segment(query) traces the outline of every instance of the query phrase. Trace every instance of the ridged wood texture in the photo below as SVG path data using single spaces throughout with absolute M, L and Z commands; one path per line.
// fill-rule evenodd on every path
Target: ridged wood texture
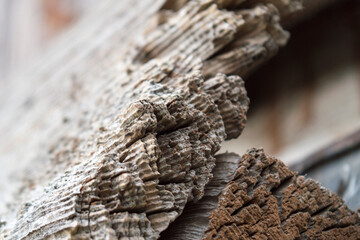
M 6 195 L 16 193 L 16 197 L 4 200 L 8 211 L 2 216 L 1 235 L 7 239 L 156 239 L 182 212 L 186 203 L 196 201 L 203 197 L 205 186 L 211 178 L 215 161 L 214 154 L 218 151 L 223 140 L 238 137 L 244 127 L 249 102 L 241 78 L 235 74 L 245 74 L 273 55 L 288 40 L 288 33 L 281 28 L 278 7 L 283 14 L 299 1 L 275 1 L 263 4 L 258 1 L 139 1 L 134 11 L 128 9 L 135 3 L 123 1 L 124 9 L 114 6 L 108 9 L 115 17 L 118 13 L 116 9 L 122 10 L 126 20 L 104 30 L 99 38 L 96 30 L 92 31 L 96 43 L 89 36 L 76 48 L 71 48 L 65 57 L 56 55 L 53 61 L 34 79 L 29 80 L 30 84 L 44 83 L 38 91 L 24 96 L 19 92 L 18 107 L 10 110 L 22 113 L 22 118 L 7 116 L 2 120 L 5 124 L 12 122 L 22 127 L 22 131 L 1 130 L 8 139 L 2 139 L 6 144 L 19 140 L 24 150 L 8 157 L 18 162 L 16 169 L 17 176 Z M 98 15 L 93 16 L 97 31 L 113 21 L 104 21 L 102 25 L 97 23 Z M 114 26 L 121 26 L 119 35 L 111 35 Z M 147 23 L 144 38 L 141 33 L 145 21 Z M 84 29 L 88 24 L 84 21 L 79 29 Z M 114 43 L 120 41 L 127 46 L 120 46 Z M 133 27 L 131 35 L 129 27 Z
M 110 89 L 103 96 L 108 98 L 98 107 L 102 113 L 94 115 L 95 121 L 87 130 L 93 132 L 92 137 L 86 141 L 86 152 L 76 165 L 69 168 L 62 174 L 53 180 L 38 197 L 26 203 L 10 234 L 11 238 L 17 239 L 26 238 L 32 239 L 48 237 L 57 238 L 61 236 L 95 238 L 99 239 L 129 237 L 142 237 L 148 239 L 156 238 L 161 231 L 182 212 L 186 202 L 201 199 L 205 185 L 208 181 L 215 161 L 213 156 L 226 136 L 223 118 L 239 119 L 244 122 L 248 101 L 240 78 L 221 75 L 204 82 L 198 71 L 189 71 L 186 75 L 178 74 L 171 76 L 173 69 L 167 64 L 155 61 L 145 65 L 145 69 L 137 77 L 140 81 L 132 80 L 126 95 L 122 97 L 116 96 L 117 88 Z M 208 88 L 224 93 L 218 98 L 207 93 Z M 222 88 L 221 82 L 229 82 L 228 88 Z M 214 102 L 221 103 L 228 101 L 222 108 Z M 57 157 L 65 157 L 66 153 L 60 152 Z M 243 125 L 237 124 L 239 132 Z M 235 93 L 236 97 L 232 97 L 231 91 Z

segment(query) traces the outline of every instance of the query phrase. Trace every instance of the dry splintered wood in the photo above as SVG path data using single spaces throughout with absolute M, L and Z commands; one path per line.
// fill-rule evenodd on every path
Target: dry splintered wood
M 226 137 L 226 132 L 234 136 L 239 135 L 244 125 L 248 101 L 242 80 L 236 76 L 227 76 L 220 74 L 206 81 L 202 79 L 200 71 L 194 70 L 173 76 L 172 63 L 157 61 L 152 61 L 134 75 L 138 81 L 134 79 L 128 85 L 128 93 L 121 97 L 116 96 L 117 89 L 113 88 L 103 95 L 107 97 L 101 107 L 104 114 L 95 116 L 100 118 L 93 125 L 93 139 L 87 142 L 87 150 L 94 150 L 81 159 L 80 163 L 68 169 L 48 186 L 41 195 L 25 204 L 14 226 L 9 233 L 9 238 L 14 239 L 64 238 L 71 237 L 75 239 L 79 238 L 114 239 L 126 237 L 135 238 L 155 239 L 182 211 L 187 202 L 200 199 L 203 195 L 204 186 L 209 181 L 215 161 L 214 154 L 220 148 L 220 144 Z
M 212 1 L 190 1 L 176 12 L 167 13 L 169 10 L 163 9 L 154 21 L 159 25 L 148 34 L 145 39 L 134 48 L 134 54 L 130 53 L 131 59 L 137 63 L 147 62 L 151 58 L 164 56 L 165 55 L 174 57 L 179 55 L 200 57 L 203 61 L 204 67 L 202 71 L 205 77 L 210 77 L 217 73 L 246 75 L 255 68 L 276 54 L 279 48 L 285 45 L 289 37 L 289 33 L 282 29 L 278 10 L 273 4 L 264 4 L 254 1 L 250 8 L 235 8 L 230 10 L 222 7 L 228 7 L 236 1 L 227 1 L 227 4 L 224 3 L 216 4 Z M 290 8 L 292 1 L 285 5 Z
M 75 104 L 70 101 L 69 106 L 80 104 L 81 110 L 62 108 L 63 120 L 61 125 L 53 125 L 52 137 L 46 134 L 38 146 L 47 146 L 29 161 L 33 161 L 24 174 L 31 176 L 18 188 L 17 197 L 9 204 L 8 216 L 15 215 L 15 219 L 4 217 L 5 222 L 2 226 L 2 235 L 9 239 L 75 238 L 134 238 L 155 239 L 183 210 L 185 203 L 202 199 L 204 187 L 212 176 L 211 172 L 215 164 L 214 156 L 223 140 L 237 137 L 244 127 L 248 102 L 243 82 L 238 76 L 225 75 L 216 68 L 204 75 L 204 64 L 233 41 L 251 33 L 266 32 L 272 49 L 277 49 L 277 42 L 266 26 L 274 26 L 283 34 L 285 42 L 288 34 L 280 28 L 275 7 L 268 5 L 258 5 L 240 12 L 220 8 L 215 1 L 194 1 L 186 4 L 180 9 L 150 27 L 143 40 L 130 47 L 124 62 L 128 67 L 121 77 L 110 78 L 102 88 L 93 90 L 91 85 L 81 84 L 82 79 L 76 79 L 76 85 L 83 85 L 82 95 L 69 94 L 70 99 L 76 99 Z M 245 68 L 258 62 L 251 53 L 246 63 L 237 67 Z M 37 105 L 49 104 L 32 101 L 32 108 L 36 113 Z M 264 14 L 274 15 L 275 21 L 267 19 Z M 251 46 L 251 39 L 245 44 Z M 230 74 L 232 70 L 224 73 Z
M 171 224 L 167 230 L 161 234 L 162 239 L 180 239 L 184 240 L 191 239 L 359 239 L 360 233 L 360 214 L 352 211 L 347 207 L 342 199 L 334 193 L 323 187 L 316 181 L 297 174 L 296 172 L 292 171 L 279 160 L 273 157 L 266 155 L 262 149 L 251 149 L 241 157 L 232 153 L 217 155 L 217 164 L 214 170 L 214 178 L 206 187 L 203 199 L 186 207 L 183 214 Z
M 204 195 L 204 188 L 212 177 L 212 170 L 215 165 L 215 154 L 224 140 L 238 137 L 245 125 L 249 101 L 242 80 L 237 74 L 245 75 L 275 54 L 280 47 L 287 43 L 289 34 L 280 26 L 280 18 L 300 9 L 299 1 L 292 0 L 242 1 L 187 1 L 139 1 L 140 9 L 148 13 L 123 10 L 127 18 L 121 24 L 134 27 L 133 31 L 139 33 L 142 23 L 149 22 L 144 37 L 126 36 L 128 29 L 118 37 L 97 39 L 94 49 L 88 46 L 87 50 L 75 56 L 86 56 L 86 63 L 61 66 L 55 56 L 46 69 L 37 75 L 36 83 L 47 82 L 41 88 L 16 101 L 22 107 L 18 110 L 35 140 L 25 143 L 34 148 L 31 154 L 17 155 L 18 160 L 26 159 L 25 171 L 15 172 L 21 181 L 12 192 L 17 195 L 2 203 L 9 207 L 0 222 L 0 238 L 13 239 L 156 239 L 183 211 L 186 204 L 200 200 Z M 127 50 L 117 51 L 125 57 L 111 54 L 119 44 L 113 43 L 119 38 L 128 44 Z M 21 132 L 4 129 L 2 133 L 8 133 L 13 142 L 22 138 Z M 16 116 L 7 118 L 8 122 L 25 123 L 23 119 Z M 227 182 L 222 182 L 210 197 L 214 197 Z M 107 19 L 99 29 L 114 21 Z M 63 94 L 53 95 L 58 89 L 64 89 Z M 111 36 L 112 27 L 102 34 Z M 156 14 L 150 14 L 154 9 L 153 5 L 159 7 Z M 121 74 L 115 66 L 121 65 Z M 72 61 L 73 52 L 67 55 Z M 55 75 L 51 71 L 59 68 Z M 131 0 L 124 5 L 131 6 Z M 23 109 L 24 101 L 28 107 Z M 62 119 L 61 123 L 53 119 Z M 48 76 L 52 81 L 45 81 Z

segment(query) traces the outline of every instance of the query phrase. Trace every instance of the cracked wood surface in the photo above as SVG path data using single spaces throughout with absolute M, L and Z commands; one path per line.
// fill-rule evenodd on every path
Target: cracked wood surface
M 347 207 L 342 199 L 334 193 L 323 187 L 316 181 L 293 172 L 279 160 L 264 153 L 263 149 L 251 149 L 241 157 L 232 153 L 217 155 L 217 164 L 214 170 L 214 178 L 205 189 L 205 194 L 203 199 L 186 207 L 183 214 L 162 234 L 162 239 L 292 239 L 357 239 L 360 235 L 360 218 L 359 213 L 354 212 Z
M 215 160 L 214 156 L 222 141 L 239 136 L 245 124 L 248 102 L 242 79 L 235 74 L 245 75 L 277 52 L 278 48 L 286 43 L 289 34 L 280 27 L 279 9 L 281 15 L 288 14 L 286 8 L 297 5 L 298 1 L 236 1 L 130 1 L 112 2 L 80 23 L 69 35 L 76 40 L 69 45 L 66 39 L 57 45 L 58 49 L 67 48 L 64 52 L 56 50 L 49 55 L 49 62 L 44 65 L 19 88 L 19 80 L 13 80 L 14 96 L 9 98 L 2 111 L 9 114 L 2 119 L 3 126 L 17 125 L 17 129 L 2 127 L 1 134 L 2 157 L 13 163 L 11 174 L 16 173 L 16 177 L 4 176 L 13 184 L 0 186 L 7 199 L 2 200 L 2 213 L 1 235 L 8 239 L 81 239 L 85 238 L 104 239 L 130 238 L 155 239 L 181 214 L 186 203 L 201 199 L 204 194 L 204 187 L 211 178 Z M 39 88 L 35 91 L 29 91 L 35 83 Z M 85 31 L 90 22 L 95 24 Z M 13 152 L 20 145 L 22 150 Z
M 354 212 L 347 207 L 342 199 L 334 193 L 323 187 L 316 181 L 297 175 L 276 158 L 266 155 L 262 149 L 250 149 L 242 158 L 233 180 L 227 185 L 219 199 L 219 207 L 211 213 L 209 226 L 205 234 L 205 239 L 293 239 L 357 239 L 360 235 L 360 219 L 359 214 Z

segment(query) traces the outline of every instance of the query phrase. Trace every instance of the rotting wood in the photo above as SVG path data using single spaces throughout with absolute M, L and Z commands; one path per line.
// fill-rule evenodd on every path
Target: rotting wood
M 142 43 L 135 47 L 135 55 L 129 54 L 135 63 L 142 63 L 156 57 L 184 55 L 185 60 L 190 55 L 200 57 L 204 63 L 204 67 L 203 72 L 206 77 L 210 77 L 219 72 L 226 74 L 238 74 L 242 76 L 247 74 L 256 67 L 274 55 L 278 51 L 279 47 L 285 45 L 289 37 L 288 33 L 282 29 L 279 23 L 280 20 L 277 8 L 270 4 L 257 4 L 250 8 L 241 10 L 241 8 L 230 11 L 226 9 L 220 9 L 210 1 L 191 1 L 186 4 L 177 12 L 167 16 L 167 20 L 162 19 L 157 21 L 162 23 L 145 37 Z
M 71 112 L 76 115 L 64 116 L 64 122 L 55 130 L 64 129 L 52 136 L 52 147 L 41 157 L 44 161 L 32 164 L 44 171 L 38 171 L 31 180 L 29 189 L 29 182 L 25 180 L 21 187 L 23 191 L 19 196 L 34 196 L 19 205 L 15 204 L 14 209 L 21 207 L 13 224 L 10 220 L 4 228 L 4 234 L 11 239 L 77 236 L 101 238 L 108 237 L 143 237 L 147 239 L 154 239 L 181 213 L 186 202 L 201 199 L 205 184 L 209 181 L 214 163 L 213 156 L 220 146 L 221 141 L 239 136 L 245 123 L 248 102 L 241 78 L 234 76 L 226 76 L 215 71 L 211 78 L 202 76 L 202 62 L 229 44 L 246 25 L 242 14 L 225 9 L 220 9 L 210 1 L 190 2 L 163 23 L 148 32 L 144 42 L 137 43 L 134 52 L 130 50 L 125 60 L 128 66 L 122 80 L 114 79 L 95 95 L 83 100 L 88 101 L 79 112 Z M 173 22 L 172 31 L 167 31 L 167 22 Z M 136 227 L 130 231 L 128 224 L 130 220 Z M 68 96 L 72 99 L 80 98 L 75 93 Z M 49 185 L 43 189 L 42 184 L 49 180 Z M 79 78 L 73 80 L 79 85 Z
M 30 239 L 70 237 L 79 238 L 83 237 L 100 239 L 130 237 L 136 238 L 155 239 L 182 211 L 186 202 L 201 199 L 205 185 L 211 177 L 211 171 L 215 163 L 214 154 L 220 147 L 220 143 L 226 138 L 226 131 L 233 136 L 238 136 L 244 125 L 248 102 L 242 81 L 239 77 L 220 75 L 204 81 L 199 70 L 187 70 L 168 61 L 164 62 L 154 60 L 143 66 L 139 71 L 133 74 L 124 96 L 116 96 L 117 87 L 107 91 L 102 96 L 106 101 L 100 105 L 102 113 L 93 117 L 97 118 L 89 130 L 94 134 L 86 143 L 87 154 L 80 159 L 79 164 L 70 168 L 57 178 L 36 198 L 26 203 L 9 235 L 13 239 Z M 67 156 L 63 149 L 58 158 Z
M 218 208 L 212 212 L 208 229 L 205 234 L 205 239 L 261 239 L 265 238 L 274 239 L 357 239 L 360 235 L 360 219 L 359 214 L 352 211 L 346 206 L 343 200 L 334 193 L 324 188 L 317 182 L 311 179 L 307 179 L 303 176 L 299 176 L 294 172 L 290 170 L 280 161 L 265 154 L 262 149 L 250 149 L 242 158 L 233 180 L 226 187 L 220 198 Z
M 217 156 L 220 164 L 214 168 L 214 181 L 210 183 L 205 192 L 205 197 L 196 203 L 190 205 L 184 212 L 162 235 L 163 239 L 279 239 L 357 239 L 360 235 L 360 218 L 359 214 L 350 210 L 341 198 L 315 181 L 296 174 L 276 158 L 266 155 L 262 149 L 251 149 L 241 157 L 235 154 L 228 153 Z M 232 166 L 233 170 L 226 173 L 221 173 L 225 166 Z M 231 171 L 234 175 L 231 178 Z
M 84 63 L 66 65 L 54 75 L 51 70 L 59 66 L 56 57 L 34 82 L 48 84 L 18 101 L 19 109 L 28 106 L 24 116 L 33 116 L 26 121 L 25 129 L 48 127 L 48 132 L 37 129 L 40 136 L 28 145 L 40 150 L 27 156 L 26 172 L 18 172 L 22 178 L 16 192 L 16 197 L 6 204 L 10 204 L 1 227 L 1 235 L 9 239 L 46 239 L 73 238 L 116 239 L 121 237 L 155 239 L 181 214 L 186 203 L 201 199 L 215 163 L 214 155 L 223 140 L 237 137 L 244 127 L 248 102 L 242 79 L 232 73 L 245 75 L 273 55 L 288 39 L 288 33 L 281 28 L 277 2 L 262 4 L 257 1 L 251 1 L 243 6 L 241 1 L 182 1 L 175 7 L 167 1 L 140 1 L 138 9 L 149 11 L 136 19 L 136 11 L 128 13 L 126 21 L 122 22 L 123 29 L 129 24 L 137 34 L 143 29 L 140 25 L 145 21 L 152 19 L 143 39 L 125 36 L 128 30 L 118 36 L 129 47 L 117 52 L 126 55 L 115 65 L 119 55 L 111 55 L 112 47 L 116 46 L 114 39 L 107 47 L 104 41 L 92 50 L 91 46 L 79 56 L 88 56 Z M 52 96 L 47 92 L 56 91 L 63 79 L 67 80 L 62 94 Z M 19 132 L 14 131 L 11 136 L 14 143 L 19 137 Z M 16 116 L 3 121 L 19 121 Z M 69 52 L 65 59 L 71 59 L 73 53 Z M 121 72 L 113 66 L 121 64 Z M 56 114 L 48 112 L 54 106 Z M 62 123 L 52 120 L 62 118 Z M 51 81 L 44 81 L 49 74 Z M 15 212 L 17 219 L 11 219 Z M 132 6 L 129 0 L 126 6 Z M 235 62 L 236 66 L 228 63 Z

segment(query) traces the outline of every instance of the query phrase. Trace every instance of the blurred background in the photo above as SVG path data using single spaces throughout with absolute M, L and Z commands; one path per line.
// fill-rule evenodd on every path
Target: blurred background
M 16 72 L 23 68 L 30 67 L 32 60 L 44 52 L 54 39 L 66 29 L 77 21 L 81 16 L 95 7 L 97 1 L 93 0 L 4 0 L 0 0 L 0 75 L 2 84 Z
M 278 157 L 298 171 L 313 177 L 345 198 L 352 208 L 358 208 L 360 196 L 360 0 L 340 0 L 293 26 L 286 26 L 291 33 L 291 38 L 287 46 L 281 49 L 278 55 L 245 79 L 248 92 L 251 101 L 247 126 L 240 138 L 225 143 L 221 151 L 229 151 L 243 154 L 249 147 L 262 147 L 269 153 Z M 33 62 L 68 29 L 96 6 L 96 0 L 0 0 L 0 94 L 15 74 L 31 67 Z
M 339 1 L 293 27 L 287 27 L 292 34 L 288 45 L 281 49 L 276 56 L 246 79 L 246 85 L 251 104 L 248 116 L 248 123 L 240 140 L 235 143 L 241 146 L 240 153 L 251 146 L 261 146 L 289 163 L 300 161 L 316 151 L 327 146 L 335 141 L 338 141 L 360 128 L 360 1 Z M 234 143 L 229 143 L 225 148 L 232 148 Z

